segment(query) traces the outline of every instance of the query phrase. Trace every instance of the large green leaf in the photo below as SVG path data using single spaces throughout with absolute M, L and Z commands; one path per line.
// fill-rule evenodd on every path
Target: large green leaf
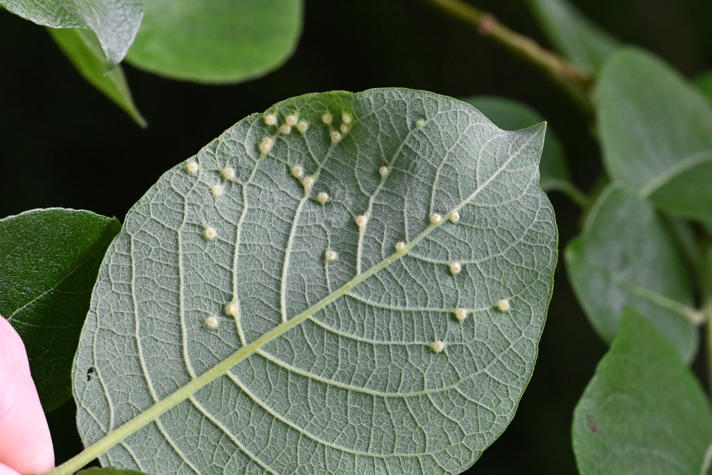
M 674 240 L 650 204 L 635 197 L 614 186 L 610 186 L 600 196 L 587 219 L 583 233 L 568 245 L 565 254 L 566 264 L 573 287 L 593 327 L 606 342 L 612 342 L 617 332 L 621 313 L 626 306 L 635 308 L 644 314 L 673 345 L 686 361 L 692 358 L 696 348 L 697 332 L 690 320 L 695 318 L 695 312 L 692 308 L 694 289 L 682 257 L 678 253 Z
M 48 29 L 55 41 L 85 79 L 109 98 L 128 114 L 140 126 L 145 127 L 146 123 L 135 105 L 121 67 L 117 66 L 107 71 L 106 66 L 106 58 L 95 36 L 90 30 L 78 29 Z
M 301 30 L 302 0 L 219 0 L 205 1 L 183 0 L 152 0 L 147 2 L 144 19 L 135 41 L 128 54 L 129 61 L 140 68 L 169 77 L 207 83 L 235 82 L 259 76 L 274 69 L 285 61 L 293 51 Z
M 516 130 L 532 126 L 545 120 L 538 113 L 528 106 L 519 102 L 509 99 L 492 96 L 478 96 L 462 99 L 472 105 L 484 114 L 498 126 L 506 130 Z M 559 190 L 570 187 L 570 174 L 566 163 L 562 146 L 558 138 L 552 131 L 548 129 L 540 164 L 540 184 L 545 191 Z
M 610 35 L 592 23 L 577 10 L 566 0 L 526 0 L 533 11 L 537 20 L 548 37 L 550 41 L 578 67 L 590 73 L 596 73 L 608 55 L 616 49 L 618 43 Z
M 699 383 L 675 351 L 643 317 L 632 311 L 627 311 L 621 321 L 621 329 L 610 350 L 602 359 L 575 410 L 573 425 L 573 444 L 579 470 L 583 475 L 596 474 L 684 475 L 706 473 L 701 471 L 707 448 L 712 444 L 712 411 Z
M 603 68 L 596 92 L 600 131 L 605 162 L 612 178 L 627 188 L 650 200 L 664 210 L 689 218 L 712 219 L 712 114 L 712 106 L 696 88 L 658 59 L 643 51 L 634 49 L 625 49 L 613 55 Z
M 137 32 L 142 18 L 145 0 L 0 0 L 0 4 L 12 12 L 37 24 L 53 28 L 88 28 L 94 31 L 111 66 L 117 64 L 123 59 Z
M 27 350 L 33 376 L 44 408 L 49 411 L 59 406 L 71 396 L 70 370 L 81 328 L 89 306 L 90 295 L 104 252 L 121 227 L 118 221 L 86 211 L 62 209 L 43 209 L 30 211 L 0 220 L 0 314 L 7 318 L 23 339 Z
M 541 125 L 518 132 L 503 132 L 468 104 L 438 95 L 403 89 L 378 89 L 356 94 L 337 92 L 302 96 L 276 104 L 264 115 L 252 115 L 237 123 L 187 162 L 168 171 L 128 213 L 123 230 L 111 246 L 102 264 L 76 358 L 73 376 L 79 428 L 85 442 L 93 443 L 123 423 L 122 436 L 147 424 L 101 458 L 102 463 L 154 473 L 197 472 L 352 473 L 366 472 L 415 473 L 459 472 L 470 466 L 507 426 L 530 377 L 551 291 L 557 241 L 553 210 L 538 184 L 538 163 L 546 129 Z

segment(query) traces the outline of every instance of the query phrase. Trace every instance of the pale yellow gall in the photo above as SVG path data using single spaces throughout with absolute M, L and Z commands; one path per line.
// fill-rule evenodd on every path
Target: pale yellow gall
M 331 139 L 332 143 L 339 143 L 342 139 L 343 138 L 341 133 L 337 131 L 331 131 L 330 134 Z
M 456 308 L 453 312 L 455 317 L 458 321 L 462 321 L 466 319 L 467 315 L 467 310 L 464 308 Z
M 338 256 L 336 252 L 331 250 L 329 250 L 325 252 L 325 259 L 327 262 L 331 262 L 336 260 Z
M 352 116 L 348 113 L 344 112 L 343 114 L 342 112 L 342 122 L 345 124 L 350 124 L 352 121 Z
M 416 126 L 418 129 L 422 128 L 425 124 L 425 120 L 421 119 L 420 119 L 416 121 Z
M 460 273 L 462 269 L 461 264 L 455 261 L 450 263 L 449 264 L 448 266 L 451 273 L 451 274 L 456 275 Z
M 291 128 L 289 125 L 285 124 L 284 124 L 279 127 L 279 132 L 283 134 L 288 134 L 291 132 Z
M 454 211 L 449 214 L 449 220 L 454 223 L 457 223 L 460 219 L 460 214 L 456 211 Z
M 316 199 L 320 204 L 324 204 L 328 202 L 329 198 L 329 195 L 325 192 L 321 192 L 317 195 Z
M 185 166 L 186 172 L 192 175 L 196 175 L 199 169 L 199 167 L 197 163 L 193 161 L 189 161 Z
M 307 122 L 303 120 L 297 123 L 296 127 L 300 133 L 305 133 L 309 126 L 308 122 Z
M 205 227 L 202 233 L 202 236 L 207 240 L 212 240 L 216 238 L 217 237 L 217 233 L 215 229 L 210 226 L 206 226 L 208 227 Z
M 360 229 L 364 229 L 367 224 L 369 218 L 365 215 L 360 215 L 355 218 L 355 222 Z
M 431 214 L 429 219 L 431 224 L 433 225 L 437 225 L 441 223 L 442 221 L 442 217 L 441 215 L 437 213 L 432 213 L 434 214 Z
M 395 244 L 395 249 L 397 254 L 403 254 L 406 250 L 406 245 L 404 242 L 400 241 Z
M 260 143 L 259 146 L 259 150 L 262 154 L 266 154 L 270 152 L 274 144 L 274 140 L 270 137 L 264 137 Z
M 298 120 L 298 116 L 294 114 L 290 114 L 285 117 L 285 123 L 290 126 L 294 126 L 297 125 Z
M 264 116 L 264 121 L 266 125 L 270 125 L 270 126 L 278 124 L 277 123 L 277 118 L 275 114 L 268 114 Z
M 342 123 L 340 126 L 340 132 L 344 135 L 348 134 L 349 130 L 349 126 L 346 124 Z
M 316 181 L 316 179 L 312 176 L 307 176 L 302 179 L 302 184 L 306 194 L 310 193 Z
M 212 316 L 208 316 L 205 320 L 204 322 L 206 327 L 210 329 L 215 329 L 218 327 L 219 323 L 218 319 L 216 317 Z
M 294 165 L 290 170 L 292 175 L 296 178 L 301 179 L 303 176 L 304 171 L 302 167 L 298 165 Z
M 225 313 L 235 318 L 239 318 L 239 307 L 236 301 L 233 300 L 232 302 L 228 303 L 225 307 Z
M 218 197 L 222 195 L 224 193 L 224 189 L 222 185 L 218 184 L 213 185 L 209 186 L 210 190 L 214 197 Z
M 445 347 L 445 343 L 442 341 L 438 340 L 433 342 L 429 345 L 432 351 L 436 353 L 439 353 L 443 351 Z
M 508 299 L 501 299 L 496 302 L 495 301 L 494 307 L 498 310 L 502 312 L 505 312 L 510 310 L 510 303 Z
M 331 114 L 327 112 L 322 115 L 322 119 L 323 123 L 328 125 L 332 123 L 333 119 L 332 115 Z
M 220 172 L 220 173 L 224 179 L 229 180 L 234 180 L 235 176 L 235 170 L 231 167 L 224 167 Z
M 383 166 L 379 168 L 379 174 L 382 176 L 380 177 L 386 178 L 389 174 L 389 169 L 390 168 Z

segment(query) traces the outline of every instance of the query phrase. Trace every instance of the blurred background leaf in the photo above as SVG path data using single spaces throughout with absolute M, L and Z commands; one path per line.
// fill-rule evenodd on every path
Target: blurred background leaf
M 689 361 L 696 351 L 698 335 L 695 327 L 690 321 L 695 291 L 683 259 L 679 254 L 673 239 L 651 205 L 612 184 L 599 196 L 586 221 L 583 232 L 566 247 L 565 260 L 571 283 L 592 325 L 603 339 L 609 343 L 615 338 L 623 308 L 632 307 L 643 313 L 676 349 L 685 361 Z
M 218 0 L 206 1 L 184 0 L 152 0 L 147 3 L 143 21 L 135 41 L 128 54 L 129 62 L 142 69 L 167 77 L 203 83 L 224 83 L 237 82 L 256 77 L 276 68 L 294 51 L 301 30 L 302 16 L 302 0 Z
M 116 66 L 107 71 L 106 58 L 95 36 L 90 30 L 78 29 L 48 29 L 50 34 L 60 48 L 84 78 L 127 113 L 141 128 L 147 125 L 134 103 L 121 66 Z
M 629 191 L 649 200 L 664 210 L 686 218 L 712 219 L 712 104 L 691 84 L 669 66 L 651 54 L 639 49 L 626 48 L 611 56 L 602 69 L 596 91 L 596 99 L 600 133 L 605 164 L 612 179 Z
M 575 65 L 589 73 L 597 73 L 606 57 L 618 46 L 618 42 L 609 34 L 594 24 L 566 0 L 526 0 L 545 34 L 554 46 Z
M 707 398 L 698 381 L 675 351 L 645 318 L 633 311 L 627 310 L 621 319 L 621 329 L 610 350 L 600 362 L 575 411 L 572 431 L 577 464 L 581 474 L 680 475 L 704 473 L 701 469 L 706 452 L 712 441 L 712 412 Z

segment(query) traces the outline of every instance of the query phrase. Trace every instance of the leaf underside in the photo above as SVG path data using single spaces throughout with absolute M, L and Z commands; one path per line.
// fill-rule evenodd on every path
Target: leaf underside
M 537 124 L 544 120 L 538 113 L 525 104 L 509 99 L 493 96 L 478 96 L 462 99 L 483 113 L 499 127 L 508 130 L 517 130 Z M 540 163 L 540 184 L 545 191 L 550 191 L 558 189 L 562 186 L 566 186 L 571 180 L 562 145 L 557 137 L 552 131 L 548 129 Z
M 245 359 L 102 456 L 102 464 L 154 473 L 233 472 L 266 473 L 456 473 L 468 468 L 508 425 L 531 374 L 551 292 L 557 240 L 552 207 L 538 185 L 538 163 L 545 132 L 542 125 L 518 132 L 503 132 L 468 104 L 434 94 L 402 89 L 377 89 L 355 94 L 340 92 L 307 95 L 281 102 L 270 109 L 278 124 L 266 125 L 263 114 L 246 117 L 200 151 L 194 158 L 168 171 L 128 213 L 125 225 L 102 264 L 75 363 L 73 380 L 80 434 L 88 445 L 260 338 L 266 341 Z M 311 190 L 291 174 L 295 165 L 316 179 Z M 277 131 L 296 113 L 308 128 Z M 509 298 L 510 311 L 497 310 L 492 303 Z M 467 318 L 458 322 L 452 310 L 467 308 Z M 441 339 L 445 348 L 437 354 L 430 345 Z M 432 225 L 428 217 L 435 212 L 446 217 Z M 295 327 L 277 336 L 275 330 L 295 322 Z M 456 209 L 461 219 L 453 223 L 446 216 Z M 462 271 L 453 275 L 450 264 L 457 260 Z M 398 241 L 406 243 L 400 254 L 393 254 Z M 333 121 L 327 126 L 321 119 L 328 112 Z
M 88 28 L 94 31 L 108 60 L 109 64 L 114 65 L 119 63 L 124 57 L 134 39 L 142 19 L 145 0 L 96 0 L 89 2 L 82 0 L 0 0 L 0 4 L 19 16 L 37 24 L 53 28 Z

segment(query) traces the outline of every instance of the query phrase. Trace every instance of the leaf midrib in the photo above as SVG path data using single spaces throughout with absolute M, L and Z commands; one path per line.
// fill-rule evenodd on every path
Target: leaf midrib
M 411 241 L 407 243 L 403 252 L 395 252 L 363 273 L 357 275 L 334 292 L 291 319 L 284 322 L 236 351 L 227 358 L 177 390 L 122 425 L 115 429 L 74 457 L 47 474 L 68 475 L 104 453 L 127 437 L 153 421 L 178 404 L 190 398 L 196 392 L 227 372 L 237 364 L 258 351 L 264 346 L 311 317 L 324 308 L 348 293 L 351 289 L 394 262 L 407 255 L 412 248 L 448 219 L 442 219 L 438 224 L 431 223 Z M 540 133 L 532 132 L 519 149 L 512 153 L 498 169 L 466 198 L 443 215 L 446 217 L 459 210 L 471 201 L 495 179 Z

